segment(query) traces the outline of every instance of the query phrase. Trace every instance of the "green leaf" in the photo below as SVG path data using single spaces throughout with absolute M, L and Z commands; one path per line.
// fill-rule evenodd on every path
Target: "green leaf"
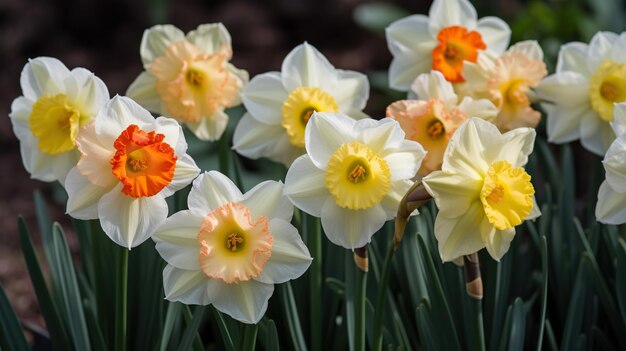
M 211 311 L 218 326 L 225 347 L 227 351 L 236 351 L 234 340 L 238 339 L 234 335 L 237 331 L 236 329 L 237 325 L 229 326 L 225 319 L 223 315 L 212 306 L 211 307 Z
M 185 331 L 177 349 L 178 351 L 182 351 L 189 350 L 191 345 L 194 340 L 198 335 L 198 329 L 203 318 L 205 310 L 205 306 L 199 306 L 194 309 L 193 317 L 187 327 Z
M 286 320 L 286 323 L 288 327 L 290 336 L 295 350 L 307 350 L 306 344 L 300 323 L 298 311 L 290 281 L 279 285 L 278 293 Z
M 572 292 L 562 337 L 562 343 L 561 345 L 563 350 L 573 350 L 577 340 L 577 338 L 580 333 L 583 320 L 584 309 L 580 308 L 583 304 L 586 296 L 583 266 L 582 260 L 579 265 L 578 271 Z
M 29 348 L 18 320 L 10 304 L 2 286 L 0 286 L 0 346 L 4 349 L 12 351 L 16 351 L 29 350 Z
M 512 313 L 511 326 L 509 340 L 509 351 L 519 351 L 523 350 L 524 344 L 525 332 L 526 318 L 526 314 L 523 301 L 519 298 L 516 298 L 513 304 Z
M 280 351 L 279 340 L 277 330 L 274 321 L 265 317 L 259 324 L 259 338 L 263 346 L 263 349 L 267 351 Z
M 541 242 L 541 250 L 542 272 L 541 297 L 541 313 L 539 321 L 539 327 L 538 329 L 539 333 L 537 345 L 536 351 L 541 351 L 542 349 L 543 339 L 545 327 L 546 313 L 547 309 L 548 281 L 548 262 L 547 241 L 546 237 L 542 235 Z
M 159 344 L 159 351 L 166 351 L 175 325 L 176 325 L 181 314 L 180 311 L 182 307 L 182 304 L 178 302 L 169 302 L 167 309 L 166 316 L 161 337 Z
M 617 251 L 617 268 L 615 271 L 615 285 L 617 300 L 622 317 L 622 319 L 626 324 L 626 273 L 625 275 L 626 267 L 626 241 L 623 239 L 619 239 L 619 247 Z

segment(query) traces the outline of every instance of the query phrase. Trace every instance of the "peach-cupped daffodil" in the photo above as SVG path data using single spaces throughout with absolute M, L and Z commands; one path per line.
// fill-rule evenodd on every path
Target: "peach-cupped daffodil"
M 220 23 L 201 25 L 186 35 L 179 29 L 171 25 L 157 25 L 145 31 L 141 42 L 140 53 L 145 71 L 140 74 L 128 89 L 127 95 L 152 112 L 173 118 L 186 125 L 200 140 L 218 140 L 226 128 L 228 116 L 223 110 L 240 104 L 239 90 L 248 82 L 248 72 L 236 68 L 228 61 L 232 58 L 231 37 L 225 27 Z
M 65 178 L 70 169 L 75 166 L 79 156 L 76 146 L 76 140 L 83 126 L 91 122 L 100 108 L 109 100 L 109 92 L 104 83 L 91 72 L 83 68 L 76 68 L 70 71 L 64 64 L 55 58 L 39 57 L 29 61 L 22 70 L 21 79 L 22 96 L 15 99 L 12 104 L 10 116 L 14 132 L 20 141 L 20 149 L 24 166 L 33 178 L 44 181 L 58 181 L 63 184 Z
M 617 137 L 608 150 L 604 158 L 603 163 L 606 173 L 606 180 L 601 184 L 598 195 L 598 201 L 596 205 L 596 217 L 599 222 L 616 225 L 626 223 L 626 103 L 618 103 L 614 109 L 614 118 L 611 125 Z
M 440 255 L 443 261 L 452 261 L 462 256 L 472 254 L 485 247 L 495 260 L 499 260 L 506 253 L 515 234 L 515 227 L 527 219 L 534 218 L 540 214 L 536 208 L 534 197 L 534 188 L 530 181 L 530 177 L 523 168 L 532 150 L 536 133 L 532 128 L 518 128 L 504 134 L 500 133 L 495 125 L 478 118 L 471 118 L 457 129 L 450 141 L 446 150 L 441 171 L 432 172 L 422 180 L 427 191 L 434 199 L 439 210 L 434 229 L 439 248 Z
M 129 98 L 116 96 L 107 103 L 96 116 L 94 123 L 87 125 L 76 141 L 80 155 L 80 159 L 75 167 L 70 170 L 64 184 L 69 196 L 66 212 L 76 219 L 99 219 L 104 232 L 116 243 L 129 249 L 140 244 L 151 236 L 156 228 L 167 218 L 168 208 L 165 198 L 189 184 L 198 175 L 199 170 L 191 157 L 186 154 L 187 145 L 181 127 L 175 120 L 163 117 L 153 118 L 151 114 Z
M 493 17 L 485 17 L 478 20 L 476 11 L 468 0 L 435 0 L 431 6 L 428 17 L 423 15 L 413 15 L 396 21 L 386 28 L 386 36 L 389 49 L 394 58 L 389 69 L 389 81 L 391 88 L 406 92 L 413 81 L 419 74 L 434 70 L 441 71 L 448 81 L 455 83 L 464 82 L 462 72 L 464 62 L 476 62 L 479 51 L 490 51 L 498 55 L 505 51 L 509 43 L 511 31 L 507 24 L 499 18 Z
M 626 31 L 620 35 L 609 32 L 599 32 L 594 35 L 589 45 L 575 41 L 561 46 L 557 62 L 556 73 L 545 78 L 536 88 L 538 95 L 547 102 L 542 104 L 547 113 L 547 130 L 549 142 L 564 143 L 579 139 L 586 149 L 598 155 L 603 155 L 616 137 L 609 124 L 613 119 L 615 103 L 626 102 Z
M 536 41 L 523 41 L 511 46 L 505 53 L 498 57 L 494 57 L 486 53 L 480 53 L 477 63 L 465 62 L 463 74 L 467 81 L 457 88 L 462 95 L 467 95 L 477 98 L 486 98 L 491 100 L 500 110 L 494 122 L 501 131 L 505 132 L 518 127 L 536 127 L 540 120 L 541 113 L 531 108 L 529 96 L 530 89 L 538 85 L 547 74 L 546 66 L 543 60 L 543 51 Z
M 362 112 L 369 95 L 369 84 L 366 76 L 358 72 L 336 69 L 330 63 L 318 50 L 308 43 L 304 43 L 293 49 L 284 59 L 281 72 L 270 72 L 254 77 L 242 93 L 243 102 L 248 112 L 243 117 L 236 128 L 233 139 L 234 149 L 240 154 L 253 159 L 265 157 L 289 166 L 297 157 L 305 153 L 305 127 L 313 112 L 340 112 L 356 119 L 366 117 Z
M 413 183 L 411 179 L 419 168 L 425 153 L 421 145 L 416 142 L 404 139 L 404 134 L 397 121 L 387 118 L 378 121 L 371 119 L 364 119 L 357 121 L 340 113 L 314 113 L 306 128 L 305 137 L 307 154 L 296 159 L 289 169 L 285 181 L 285 193 L 297 207 L 309 214 L 320 218 L 325 233 L 332 243 L 351 249 L 359 248 L 369 243 L 373 234 L 383 226 L 384 222 L 394 218 L 400 201 Z
M 420 143 L 425 149 L 427 153 L 418 172 L 422 176 L 440 168 L 448 141 L 458 127 L 470 117 L 478 117 L 488 120 L 492 120 L 498 112 L 497 108 L 487 99 L 475 100 L 469 97 L 460 100 L 454 92 L 452 84 L 447 81 L 439 71 L 432 71 L 427 74 L 422 74 L 412 83 L 410 95 L 416 95 L 419 100 L 405 100 L 397 101 L 388 106 L 386 112 L 387 117 L 397 120 L 405 133 L 406 138 Z
M 244 194 L 225 176 L 218 172 L 212 171 L 200 175 L 194 182 L 188 198 L 188 209 L 174 214 L 161 225 L 153 237 L 158 251 L 168 264 L 163 273 L 164 288 L 167 299 L 187 304 L 212 305 L 217 309 L 244 323 L 257 323 L 264 314 L 276 284 L 300 277 L 308 268 L 312 259 L 296 228 L 290 224 L 294 207 L 283 194 L 283 183 L 272 181 L 265 181 Z

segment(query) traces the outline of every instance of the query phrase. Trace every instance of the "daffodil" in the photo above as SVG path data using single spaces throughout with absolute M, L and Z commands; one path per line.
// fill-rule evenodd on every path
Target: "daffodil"
M 518 128 L 504 134 L 500 133 L 495 125 L 478 118 L 472 118 L 458 128 L 450 140 L 444 156 L 442 170 L 430 173 L 422 181 L 427 191 L 434 199 L 439 210 L 434 229 L 439 248 L 440 255 L 443 261 L 452 261 L 462 256 L 471 254 L 485 247 L 494 260 L 499 260 L 506 253 L 515 234 L 515 227 L 527 219 L 534 218 L 539 215 L 534 199 L 534 188 L 530 181 L 531 177 L 525 171 L 523 167 L 527 162 L 528 156 L 532 151 L 536 132 L 530 128 Z
M 606 173 L 606 180 L 601 184 L 598 195 L 598 201 L 596 205 L 596 217 L 599 222 L 616 225 L 626 223 L 626 103 L 618 103 L 614 109 L 614 118 L 611 124 L 613 130 L 617 137 L 610 146 L 604 158 L 603 163 Z
M 530 89 L 538 85 L 547 74 L 546 66 L 543 60 L 543 51 L 536 41 L 523 41 L 512 46 L 505 53 L 498 57 L 483 53 L 479 54 L 479 58 L 476 63 L 466 62 L 464 66 L 463 74 L 467 81 L 457 88 L 463 95 L 467 95 L 477 98 L 489 98 L 500 110 L 494 122 L 502 132 L 520 127 L 536 127 L 540 120 L 541 113 L 531 108 L 529 99 Z
M 397 121 L 387 118 L 378 121 L 370 119 L 355 120 L 339 113 L 314 113 L 306 128 L 305 137 L 307 154 L 296 159 L 289 169 L 285 180 L 285 193 L 298 208 L 316 217 L 321 217 L 321 223 L 325 233 L 331 242 L 349 249 L 360 248 L 370 242 L 372 236 L 386 221 L 394 218 L 400 201 L 413 183 L 411 179 L 419 168 L 425 153 L 421 145 L 416 142 L 404 139 L 404 134 Z
M 616 137 L 609 124 L 613 119 L 615 103 L 626 102 L 626 50 L 626 32 L 619 35 L 609 32 L 598 32 L 588 45 L 580 42 L 574 42 L 563 45 L 560 50 L 555 74 L 548 76 L 536 88 L 538 95 L 547 102 L 541 105 L 548 112 L 547 125 L 548 141 L 555 143 L 564 143 L 579 139 L 586 149 L 598 155 L 603 155 Z
M 497 108 L 487 99 L 475 100 L 469 97 L 460 100 L 454 92 L 452 84 L 446 81 L 440 71 L 432 71 L 427 74 L 422 74 L 412 83 L 410 95 L 416 95 L 420 100 L 406 100 L 396 101 L 387 107 L 386 116 L 398 121 L 405 134 L 406 138 L 420 143 L 428 153 L 426 155 L 418 172 L 422 176 L 440 168 L 443 161 L 443 155 L 450 138 L 458 127 L 470 117 L 478 117 L 488 120 L 492 120 L 498 112 Z
M 339 112 L 357 119 L 366 117 L 362 112 L 369 95 L 369 84 L 365 75 L 352 71 L 335 69 L 321 53 L 307 42 L 293 49 L 282 62 L 282 72 L 270 72 L 254 77 L 242 93 L 243 104 L 248 111 L 237 125 L 233 138 L 234 149 L 241 155 L 254 159 L 265 157 L 289 166 L 295 159 L 305 153 L 305 128 L 313 112 Z
M 422 73 L 426 73 L 432 69 L 442 72 L 448 81 L 455 83 L 464 82 L 462 72 L 464 62 L 476 62 L 479 52 L 484 51 L 489 51 L 499 55 L 505 51 L 509 43 L 511 31 L 506 23 L 497 17 L 485 17 L 478 20 L 476 11 L 468 0 L 435 0 L 431 6 L 428 17 L 423 15 L 412 15 L 393 22 L 386 30 L 386 36 L 389 49 L 394 57 L 389 70 L 389 81 L 391 88 L 406 92 L 415 78 Z
M 301 276 L 308 268 L 312 259 L 296 228 L 290 224 L 294 207 L 283 194 L 283 183 L 272 181 L 265 181 L 244 194 L 225 176 L 218 172 L 212 171 L 200 175 L 194 182 L 188 198 L 188 210 L 175 213 L 160 226 L 153 237 L 158 251 L 168 264 L 163 273 L 164 288 L 167 299 L 187 304 L 212 305 L 217 309 L 244 323 L 257 323 L 265 313 L 275 285 Z
M 128 89 L 127 95 L 152 112 L 173 118 L 186 125 L 200 140 L 218 140 L 226 128 L 228 116 L 223 109 L 241 104 L 239 93 L 248 80 L 248 72 L 236 68 L 228 61 L 232 58 L 231 37 L 225 27 L 220 23 L 201 25 L 186 35 L 179 29 L 171 25 L 157 25 L 145 31 L 141 42 L 140 53 L 145 71 L 140 74 Z
M 189 184 L 198 175 L 199 170 L 191 157 L 186 154 L 187 145 L 181 127 L 175 120 L 163 117 L 153 118 L 151 114 L 129 98 L 116 96 L 107 103 L 97 115 L 94 122 L 86 126 L 76 141 L 80 155 L 80 159 L 75 167 L 70 170 L 64 184 L 69 196 L 66 212 L 76 219 L 99 219 L 104 232 L 116 243 L 129 249 L 140 244 L 151 236 L 156 228 L 167 218 L 168 208 L 165 198 Z
M 77 164 L 79 154 L 76 148 L 76 140 L 85 125 L 91 122 L 100 108 L 109 100 L 109 93 L 104 83 L 92 73 L 83 68 L 76 68 L 70 71 L 64 64 L 55 58 L 39 57 L 29 61 L 22 70 L 21 77 L 22 95 L 12 102 L 10 117 L 14 132 L 20 141 L 20 149 L 24 166 L 33 178 L 47 182 L 56 181 L 63 183 L 68 171 Z

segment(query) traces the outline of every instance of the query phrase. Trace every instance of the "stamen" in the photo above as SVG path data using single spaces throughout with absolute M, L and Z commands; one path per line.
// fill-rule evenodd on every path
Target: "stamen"
M 487 197 L 487 199 L 495 203 L 497 203 L 503 198 L 504 194 L 504 188 L 501 184 L 497 184 L 491 192 Z
M 356 183 L 360 181 L 360 180 L 364 180 L 366 175 L 366 171 L 365 168 L 360 165 L 356 165 L 352 170 L 349 175 L 349 179 L 354 183 Z
M 454 45 L 453 43 L 449 42 L 447 42 L 446 48 L 444 52 L 444 55 L 446 59 L 451 61 L 456 59 L 460 52 L 459 48 Z
M 431 122 L 428 127 L 427 130 L 427 134 L 433 139 L 438 139 L 442 137 L 445 133 L 445 129 L 441 121 L 437 120 Z
M 200 87 L 202 86 L 204 82 L 204 78 L 201 73 L 195 70 L 191 69 L 186 72 L 185 77 L 186 81 L 190 84 L 196 87 Z
M 226 243 L 226 247 L 232 251 L 232 252 L 236 252 L 238 250 L 237 245 L 242 245 L 244 241 L 243 237 L 240 234 L 236 233 L 230 233 L 227 238 Z
M 130 168 L 131 168 L 133 172 L 138 172 L 143 171 L 148 168 L 146 161 L 139 159 L 132 159 L 131 157 L 127 163 Z
M 617 86 L 608 82 L 603 82 L 600 87 L 600 94 L 607 100 L 614 102 L 616 102 L 619 96 L 620 96 L 620 92 Z
M 301 117 L 302 123 L 305 127 L 315 110 L 314 108 L 309 108 L 304 110 Z

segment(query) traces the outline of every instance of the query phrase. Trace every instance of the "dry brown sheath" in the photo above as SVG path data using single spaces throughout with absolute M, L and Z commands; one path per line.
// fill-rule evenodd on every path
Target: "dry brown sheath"
M 353 257 L 355 262 L 356 266 L 364 272 L 368 272 L 368 265 L 369 267 L 368 261 L 367 244 L 363 247 L 354 249 Z
M 483 297 L 483 286 L 480 269 L 479 261 L 477 252 L 470 255 L 463 256 L 465 278 L 466 284 L 466 289 L 469 296 L 480 301 Z
M 395 224 L 393 243 L 394 252 L 396 250 L 404 235 L 405 228 L 411 213 L 428 201 L 431 197 L 421 183 L 421 181 L 416 181 L 402 199 L 398 208 Z

